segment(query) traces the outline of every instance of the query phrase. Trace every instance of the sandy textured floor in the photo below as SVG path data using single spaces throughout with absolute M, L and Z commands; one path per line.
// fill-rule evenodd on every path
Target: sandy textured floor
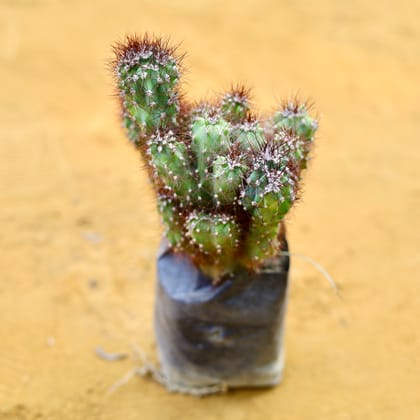
M 44 420 L 217 419 L 420 419 L 420 251 L 420 161 L 420 7 L 418 1 L 366 1 L 339 2 L 320 0 L 315 3 L 296 1 L 121 1 L 0 0 L 0 339 L 0 419 Z M 322 120 L 316 156 L 306 181 L 305 196 L 288 220 L 291 250 L 311 256 L 323 264 L 335 278 L 344 296 L 341 302 L 314 269 L 298 259 L 293 260 L 291 298 L 287 322 L 287 366 L 283 385 L 268 391 L 241 391 L 201 400 L 170 394 L 152 381 L 136 378 L 109 396 L 107 389 L 135 365 L 135 361 L 104 362 L 94 355 L 97 345 L 111 352 L 130 352 L 133 342 L 154 356 L 152 321 L 155 252 L 160 232 L 150 191 L 137 156 L 120 131 L 105 62 L 110 53 L 109 44 L 127 32 L 148 30 L 170 35 L 187 50 L 188 82 L 192 98 L 220 91 L 237 79 L 254 86 L 255 102 L 261 110 L 270 110 L 279 98 L 297 91 L 314 99 Z

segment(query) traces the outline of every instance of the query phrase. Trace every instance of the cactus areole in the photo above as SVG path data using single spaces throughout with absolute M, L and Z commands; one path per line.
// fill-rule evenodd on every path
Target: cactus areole
M 259 117 L 252 112 L 248 90 L 240 86 L 233 87 L 228 92 L 212 102 L 188 103 L 181 91 L 182 57 L 166 40 L 147 36 L 129 37 L 123 42 L 115 45 L 112 69 L 121 108 L 122 123 L 128 138 L 139 151 L 144 162 L 154 189 L 167 243 L 166 252 L 181 258 L 170 260 L 188 262 L 191 268 L 210 280 L 213 291 L 227 283 L 235 283 L 236 273 L 248 276 L 257 275 L 285 249 L 284 218 L 298 197 L 302 171 L 306 169 L 318 122 L 310 116 L 308 105 L 295 99 L 283 102 L 271 116 Z M 176 282 L 183 282 L 183 278 L 176 278 Z

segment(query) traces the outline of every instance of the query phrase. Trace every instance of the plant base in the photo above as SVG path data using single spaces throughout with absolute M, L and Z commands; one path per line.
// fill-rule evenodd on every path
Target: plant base
M 284 362 L 283 331 L 286 306 L 289 265 L 289 257 L 282 256 L 272 260 L 259 272 L 251 274 L 246 271 L 238 272 L 218 286 L 212 285 L 211 280 L 198 270 L 185 255 L 172 253 L 166 243 L 162 243 L 157 262 L 157 292 L 155 310 L 155 331 L 159 357 L 163 374 L 168 382 L 175 389 L 196 389 L 215 386 L 224 389 L 232 387 L 250 387 L 273 386 L 281 381 Z

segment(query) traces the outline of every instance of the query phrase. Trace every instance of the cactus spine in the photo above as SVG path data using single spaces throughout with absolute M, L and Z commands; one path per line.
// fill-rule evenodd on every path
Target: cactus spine
M 302 170 L 306 168 L 318 123 L 309 114 L 307 105 L 296 100 L 286 102 L 272 117 L 258 120 L 251 112 L 248 91 L 241 87 L 233 88 L 216 102 L 191 105 L 180 94 L 179 82 L 182 68 L 182 59 L 173 48 L 161 40 L 146 36 L 142 38 L 129 38 L 114 48 L 115 56 L 112 65 L 121 107 L 122 121 L 130 141 L 140 150 L 156 192 L 165 235 L 174 251 L 188 253 L 197 266 L 217 282 L 240 266 L 254 270 L 280 251 L 283 229 L 283 219 L 296 199 Z

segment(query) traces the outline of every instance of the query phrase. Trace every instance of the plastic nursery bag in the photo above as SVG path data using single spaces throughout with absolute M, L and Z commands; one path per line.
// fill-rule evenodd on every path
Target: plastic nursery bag
M 235 274 L 219 285 L 214 286 L 209 279 L 194 266 L 186 255 L 174 254 L 168 247 L 166 243 L 162 243 L 157 259 L 157 292 L 155 310 L 155 331 L 162 375 L 165 379 L 164 383 L 169 390 L 200 395 L 222 391 L 234 387 L 273 386 L 281 381 L 284 359 L 283 336 L 286 305 L 289 264 L 289 256 L 280 256 L 272 260 L 257 273 L 251 274 L 244 270 Z M 286 242 L 283 250 L 287 250 Z

